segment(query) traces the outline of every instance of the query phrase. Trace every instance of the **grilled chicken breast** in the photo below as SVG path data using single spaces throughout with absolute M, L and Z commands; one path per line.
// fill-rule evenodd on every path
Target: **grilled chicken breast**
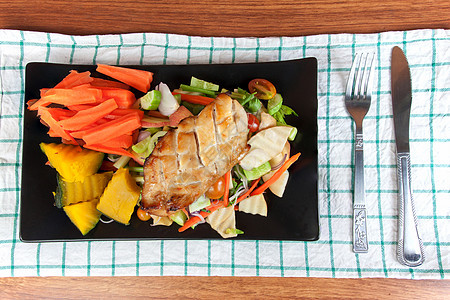
M 144 181 L 141 204 L 142 209 L 153 215 L 166 216 L 191 204 L 203 194 L 221 177 L 236 164 L 248 152 L 247 139 L 248 132 L 247 121 L 247 115 L 243 107 L 236 101 L 226 95 L 222 94 L 217 97 L 215 101 L 205 107 L 198 116 L 189 117 L 180 122 L 178 128 L 170 130 L 158 143 L 152 153 L 146 160 L 144 166 Z

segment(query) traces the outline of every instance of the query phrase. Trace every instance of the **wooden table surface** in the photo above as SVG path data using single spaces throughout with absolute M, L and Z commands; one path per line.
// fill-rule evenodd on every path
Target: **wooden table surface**
M 53 32 L 84 35 L 91 34 L 142 32 L 159 32 L 206 36 L 297 36 L 328 33 L 363 33 L 430 28 L 450 28 L 450 0 L 371 0 L 367 1 L 353 0 L 283 0 L 279 1 L 261 0 L 186 1 L 180 0 L 109 0 L 79 0 L 75 1 L 53 0 L 0 0 L 0 28 Z M 442 299 L 450 295 L 450 280 L 351 279 L 222 277 L 91 277 L 87 278 L 0 278 L 0 299 L 61 298 L 85 299 L 146 297 L 165 298 L 210 298 L 214 296 L 256 298 L 270 297 L 277 298 L 355 298 L 380 299 L 385 297 L 404 298 Z

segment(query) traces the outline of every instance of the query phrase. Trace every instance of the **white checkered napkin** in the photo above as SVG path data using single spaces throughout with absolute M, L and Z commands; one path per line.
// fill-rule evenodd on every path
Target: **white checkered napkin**
M 448 30 L 423 30 L 360 35 L 356 34 L 325 35 L 300 37 L 252 38 L 231 38 L 199 37 L 152 33 L 96 36 L 77 36 L 9 30 L 0 30 L 0 91 L 1 103 L 0 134 L 0 276 L 209 275 L 242 276 L 369 277 L 412 278 L 448 278 L 450 269 L 450 232 L 448 228 L 450 216 L 450 136 L 450 39 Z M 109 241 L 53 243 L 21 243 L 18 236 L 19 206 L 23 126 L 25 65 L 32 61 L 72 64 L 176 64 L 254 62 L 286 60 L 312 56 L 318 58 L 318 156 L 319 166 L 320 240 L 316 242 L 206 240 L 202 241 Z M 397 199 L 396 167 L 390 89 L 390 52 L 394 45 L 400 46 L 405 52 L 411 67 L 413 98 L 411 113 L 411 134 L 412 182 L 421 235 L 425 246 L 426 260 L 422 266 L 414 269 L 402 266 L 396 261 Z M 368 225 L 370 242 L 368 254 L 354 254 L 351 249 L 353 146 L 353 123 L 344 106 L 344 89 L 353 56 L 360 51 L 371 51 L 375 53 L 375 73 L 372 105 L 364 122 L 366 194 L 368 209 Z

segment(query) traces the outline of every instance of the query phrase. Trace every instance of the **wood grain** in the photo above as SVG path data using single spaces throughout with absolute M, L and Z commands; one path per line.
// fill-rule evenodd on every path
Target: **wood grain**
M 282 0 L 278 1 L 262 0 L 185 1 L 181 0 L 124 0 L 120 1 L 94 0 L 79 0 L 75 1 L 61 0 L 0 0 L 0 28 L 30 30 L 82 35 L 96 34 L 140 32 L 158 32 L 208 36 L 298 36 L 329 33 L 368 33 L 395 30 L 406 30 L 426 28 L 450 28 L 450 0 L 346 0 Z M 219 277 L 138 277 L 32 278 L 0 278 L 0 299 L 117 299 L 130 298 L 193 299 L 218 297 L 258 299 L 263 298 L 301 298 L 305 299 L 324 298 L 380 299 L 389 297 L 396 299 L 443 299 L 450 295 L 450 281 L 430 280 L 360 279 Z
M 0 279 L 0 299 L 7 299 L 106 299 L 146 299 L 150 298 L 163 299 L 203 299 L 207 298 L 228 299 L 242 298 L 249 299 L 292 299 L 296 298 L 307 299 L 323 298 L 328 299 L 348 298 L 355 299 L 445 299 L 450 293 L 450 281 L 426 280 L 413 281 L 409 280 L 388 279 L 345 279 L 303 278 L 286 278 L 242 277 L 238 278 L 226 277 L 102 277 L 91 277 L 87 280 L 70 277 L 65 278 L 57 277 L 47 278 L 8 278 Z
M 138 0 L 134 1 L 80 0 L 75 1 L 59 0 L 17 0 L 13 1 L 0 1 L 0 28 L 7 28 L 75 34 L 96 34 L 138 32 L 164 32 L 205 36 L 288 36 L 346 32 L 357 33 L 364 33 L 394 30 L 405 30 L 423 28 L 450 28 L 450 0 L 372 0 L 368 1 L 354 0 L 282 0 L 278 1 L 262 0 L 233 0 L 213 1 L 209 0 L 191 1 L 176 0 L 154 1 Z

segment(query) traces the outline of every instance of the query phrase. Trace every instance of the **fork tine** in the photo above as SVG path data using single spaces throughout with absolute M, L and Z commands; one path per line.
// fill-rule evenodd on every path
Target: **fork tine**
M 367 55 L 364 60 L 364 58 L 364 54 L 360 54 L 360 59 L 357 67 L 356 74 L 355 84 L 354 97 L 357 100 L 359 100 L 361 96 L 362 85 L 363 75 L 365 64 L 365 62 L 367 58 Z M 364 65 L 363 62 L 363 60 L 364 61 Z
M 353 99 L 353 97 L 355 89 L 355 77 L 357 66 L 359 66 L 361 55 L 358 53 L 357 52 L 353 61 L 348 79 L 346 89 L 346 98 L 351 99 Z
M 364 72 L 364 78 L 363 89 L 361 89 L 364 95 L 364 98 L 370 98 L 371 96 L 371 84 L 369 84 L 370 80 L 372 76 L 372 68 L 373 62 L 375 55 L 373 52 L 371 56 L 370 54 L 370 60 L 368 63 L 369 58 L 369 54 L 367 54 Z

